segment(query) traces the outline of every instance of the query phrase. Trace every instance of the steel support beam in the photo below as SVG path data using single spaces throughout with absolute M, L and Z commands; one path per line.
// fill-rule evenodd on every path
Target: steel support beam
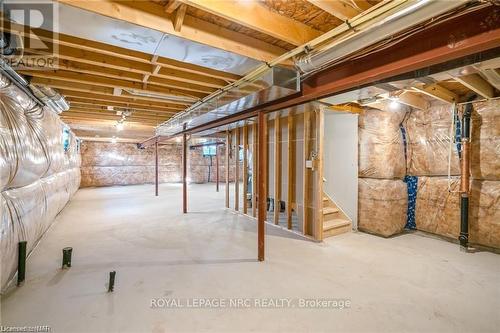
M 155 196 L 158 196 L 159 194 L 159 166 L 158 147 L 158 142 L 155 142 Z
M 330 96 L 363 86 L 385 81 L 389 81 L 403 75 L 424 76 L 441 71 L 447 70 L 446 63 L 460 59 L 460 66 L 490 59 L 497 56 L 500 51 L 500 20 L 495 19 L 499 14 L 500 9 L 494 6 L 490 6 L 485 8 L 467 13 L 430 26 L 394 45 L 361 58 L 350 61 L 328 68 L 305 79 L 302 83 L 302 88 L 300 92 L 272 102 L 257 106 L 212 122 L 189 129 L 190 134 L 199 132 L 257 116 L 259 112 L 272 112 Z M 483 24 L 464 24 L 464 22 L 487 22 Z
M 259 177 L 258 190 L 258 261 L 264 261 L 265 257 L 265 222 L 267 211 L 266 205 L 267 195 L 267 118 L 264 112 L 260 112 L 258 115 L 258 173 Z
M 186 214 L 188 209 L 187 196 L 187 133 L 185 132 L 182 135 L 182 172 L 183 194 L 183 213 Z M 185 131 L 186 128 L 186 124 L 183 125 Z

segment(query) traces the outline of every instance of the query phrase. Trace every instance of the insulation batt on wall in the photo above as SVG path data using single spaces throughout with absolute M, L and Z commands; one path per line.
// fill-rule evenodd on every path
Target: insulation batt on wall
M 367 107 L 359 118 L 358 128 L 359 152 L 359 177 L 380 178 L 385 178 L 387 179 L 396 178 L 403 179 L 406 170 L 404 154 L 404 147 L 400 127 L 405 117 L 405 110 L 393 111 L 383 111 Z
M 36 103 L 4 77 L 0 76 L 0 238 L 1 286 L 3 291 L 17 270 L 17 249 L 19 241 L 27 241 L 27 252 L 31 252 L 42 236 L 78 188 L 80 183 L 80 160 L 78 142 L 73 134 L 51 109 L 39 107 Z M 63 134 L 64 129 L 68 134 L 67 151 L 64 147 Z
M 452 177 L 448 186 L 448 154 L 452 138 L 450 134 L 451 116 L 451 105 L 435 104 L 426 110 L 410 110 L 403 124 L 407 140 L 407 174 L 417 176 L 418 182 L 415 211 L 417 229 L 457 240 L 460 226 L 460 209 L 458 189 L 459 177 Z M 391 145 L 381 145 L 372 149 L 365 136 L 371 135 L 384 137 L 387 131 L 387 119 L 394 119 L 393 129 L 399 119 L 388 111 L 369 109 L 360 116 L 360 142 L 359 149 L 360 177 L 371 177 L 359 179 L 359 229 L 387 237 L 402 231 L 405 224 L 401 220 L 402 216 L 406 216 L 407 207 L 397 200 L 396 189 L 399 195 L 407 198 L 406 185 L 402 182 L 397 187 L 391 178 L 395 177 L 394 169 L 388 160 L 397 161 L 404 156 L 404 148 L 399 159 Z M 500 100 L 473 103 L 472 130 L 471 174 L 473 179 L 470 197 L 469 222 L 470 243 L 500 248 L 500 209 L 499 205 L 500 189 L 500 162 L 498 158 L 500 151 Z M 456 144 L 452 142 L 451 161 L 451 175 L 460 174 L 460 163 Z M 365 125 L 370 119 L 370 128 L 379 128 L 380 133 L 367 133 Z M 388 166 L 388 170 L 382 171 L 384 166 Z M 382 194 L 389 197 L 379 198 Z M 372 115 L 378 111 L 377 117 Z

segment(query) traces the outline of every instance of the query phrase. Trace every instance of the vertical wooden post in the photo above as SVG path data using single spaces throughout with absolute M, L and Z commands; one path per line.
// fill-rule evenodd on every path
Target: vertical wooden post
M 230 145 L 230 134 L 229 130 L 226 130 L 226 143 L 225 150 L 226 148 L 225 155 L 225 175 L 226 179 L 225 192 L 225 200 L 226 208 L 229 208 L 229 165 Z
M 287 225 L 288 229 L 292 229 L 292 206 L 294 202 L 294 191 L 295 169 L 295 130 L 293 120 L 293 115 L 290 110 L 287 120 L 288 145 L 287 150 L 287 158 L 288 162 L 287 169 L 287 205 L 286 203 L 287 211 Z
M 252 216 L 257 218 L 257 197 L 258 191 L 257 187 L 258 181 L 258 142 L 258 130 L 257 125 L 255 122 L 252 127 L 252 141 L 253 139 L 252 148 Z
M 216 160 L 216 192 L 219 192 L 219 145 L 216 145 L 215 149 L 216 151 L 216 156 L 215 154 Z
M 260 178 L 258 194 L 258 261 L 264 261 L 265 255 L 265 222 L 267 210 L 266 208 L 267 188 L 267 144 L 266 140 L 267 136 L 267 124 L 266 115 L 262 112 L 258 112 L 258 119 L 258 173 Z
M 239 154 L 240 136 L 239 127 L 236 127 L 235 132 L 235 149 L 234 153 L 235 159 L 235 173 L 234 177 L 235 179 L 235 193 L 234 198 L 235 202 L 234 206 L 234 210 L 237 211 L 239 210 L 239 203 L 240 199 L 239 192 L 239 163 L 240 165 L 239 158 Z
M 316 140 L 318 140 L 317 149 L 317 157 L 315 173 L 316 179 L 315 200 L 316 198 L 315 207 L 315 214 L 314 218 L 315 222 L 314 233 L 316 240 L 323 240 L 323 172 L 323 164 L 324 130 L 324 111 L 319 109 L 317 113 L 316 126 Z
M 310 112 L 306 111 L 304 114 L 303 144 L 303 234 L 310 234 L 309 227 L 310 227 L 308 210 L 310 200 L 309 199 L 309 183 L 310 185 L 309 176 L 310 172 L 306 165 L 307 160 L 309 160 L 310 132 Z
M 183 141 L 182 139 L 183 144 L 182 161 L 183 161 L 182 166 L 182 171 L 183 191 L 183 214 L 187 213 L 187 205 L 188 207 L 187 198 L 187 134 L 183 132 Z M 186 124 L 184 124 L 182 129 L 186 130 Z
M 281 195 L 281 164 L 280 166 L 281 158 L 281 135 L 280 116 L 279 112 L 276 112 L 274 122 L 274 222 L 277 226 L 279 224 Z
M 247 181 L 248 175 L 248 159 L 247 155 L 248 153 L 248 126 L 245 124 L 243 128 L 243 213 L 247 215 L 248 209 L 247 195 L 248 189 L 248 185 Z
M 155 144 L 155 196 L 158 196 L 159 194 L 159 166 L 158 147 L 158 141 L 156 141 Z

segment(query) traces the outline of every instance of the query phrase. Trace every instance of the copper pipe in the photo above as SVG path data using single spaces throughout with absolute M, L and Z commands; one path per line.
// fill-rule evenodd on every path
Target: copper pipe
M 463 138 L 462 141 L 462 148 L 461 171 L 461 175 L 460 192 L 463 193 L 469 193 L 470 185 L 470 141 L 467 139 Z

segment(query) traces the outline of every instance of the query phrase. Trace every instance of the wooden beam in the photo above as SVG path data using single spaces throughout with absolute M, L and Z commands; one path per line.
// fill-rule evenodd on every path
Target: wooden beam
M 325 112 L 322 108 L 316 115 L 316 140 L 318 140 L 317 150 L 317 155 L 315 175 L 315 180 L 316 184 L 315 188 L 314 219 L 315 217 L 314 228 L 314 236 L 316 240 L 323 241 L 323 224 L 324 220 L 323 209 L 323 180 L 324 172 L 323 174 L 324 154 L 324 112 Z
M 398 96 L 398 100 L 397 101 L 408 106 L 422 110 L 427 110 L 430 106 L 430 102 L 429 102 L 425 99 L 417 94 L 412 92 L 404 92 Z
M 287 158 L 287 202 L 286 206 L 287 210 L 287 225 L 288 229 L 292 229 L 292 206 L 294 202 L 294 195 L 295 171 L 295 135 L 294 118 L 292 112 L 290 111 L 287 117 L 287 131 L 288 135 Z
M 126 80 L 86 74 L 82 74 L 68 71 L 59 70 L 57 71 L 33 71 L 29 72 L 33 77 L 60 80 L 70 82 L 74 82 L 106 87 L 126 89 L 131 89 L 144 92 L 150 92 L 181 97 L 189 97 L 194 99 L 203 97 L 208 95 L 210 93 L 208 92 L 201 93 L 182 89 L 175 89 L 149 84 L 147 89 L 143 89 L 143 85 L 140 83 Z
M 286 52 L 287 51 L 283 49 L 249 36 L 233 31 L 188 15 L 185 16 L 184 20 L 183 29 L 179 32 L 175 31 L 172 23 L 173 17 L 169 14 L 165 13 L 161 4 L 154 3 L 150 1 L 115 1 L 109 0 L 93 1 L 71 0 L 58 0 L 59 2 L 82 9 L 147 28 L 170 34 L 210 46 L 262 61 L 269 61 Z
M 164 9 L 166 13 L 171 14 L 176 11 L 181 4 L 183 4 L 179 1 L 175 0 L 168 0 L 168 2 L 165 6 Z
M 113 97 L 118 97 L 113 94 L 113 88 L 101 86 L 97 86 L 89 84 L 86 84 L 54 79 L 48 79 L 35 77 L 31 79 L 31 83 L 44 86 L 48 86 L 59 89 L 70 90 L 78 92 L 89 93 L 103 95 L 107 95 Z M 138 100 L 153 101 L 157 102 L 160 100 L 157 98 L 142 96 L 122 95 L 119 97 L 126 97 L 130 98 L 134 100 Z M 190 105 L 191 103 L 177 101 L 171 100 L 165 100 L 165 103 L 185 105 Z
M 348 5 L 346 2 L 334 0 L 335 1 L 329 0 L 306 0 L 311 3 L 332 15 L 344 21 L 352 18 L 362 12 L 362 10 L 353 8 L 353 7 Z
M 302 189 L 303 195 L 303 220 L 302 222 L 303 226 L 302 230 L 305 235 L 311 235 L 310 228 L 309 210 L 310 198 L 309 192 L 310 180 L 310 170 L 305 166 L 310 157 L 309 155 L 310 143 L 310 134 L 311 116 L 310 112 L 305 111 L 303 115 L 304 119 L 303 136 L 303 171 L 302 169 L 303 177 L 303 185 Z
M 254 123 L 252 127 L 252 216 L 257 218 L 257 195 L 258 189 L 257 191 L 258 177 L 258 144 L 257 146 L 258 139 L 258 135 L 257 131 L 258 131 L 257 123 Z
M 186 104 L 182 105 L 172 104 L 157 99 L 153 100 L 149 100 L 135 99 L 136 97 L 120 95 L 122 96 L 117 96 L 100 94 L 96 94 L 79 91 L 75 91 L 68 89 L 59 89 L 59 93 L 70 99 L 76 98 L 75 99 L 92 101 L 105 102 L 106 105 L 115 103 L 128 105 L 153 109 L 158 107 L 160 109 L 162 108 L 175 110 L 177 111 L 184 110 Z
M 225 198 L 226 208 L 229 208 L 229 159 L 231 146 L 230 137 L 230 131 L 226 129 L 226 135 L 225 156 L 225 175 L 226 179 L 225 194 Z
M 267 161 L 267 121 L 265 113 L 259 111 L 258 118 L 258 173 L 260 179 L 258 193 L 258 261 L 264 261 L 265 257 L 265 223 L 267 211 L 266 207 L 267 191 L 267 172 L 268 168 Z
M 485 80 L 478 74 L 471 74 L 459 77 L 455 77 L 456 80 L 466 87 L 483 97 L 489 99 L 495 97 L 494 92 L 494 87 Z
M 280 166 L 281 158 L 281 135 L 280 116 L 279 112 L 275 113 L 274 126 L 274 196 L 274 224 L 279 225 L 280 210 L 281 194 L 281 164 Z
M 441 86 L 437 82 L 432 84 L 428 84 L 426 85 L 413 87 L 413 89 L 421 93 L 434 98 L 440 101 L 447 103 L 455 103 L 459 101 L 459 96 L 451 91 Z
M 243 213 L 246 214 L 248 213 L 248 202 L 247 198 L 248 186 L 248 131 L 248 126 L 245 122 L 245 124 L 243 127 Z
M 187 5 L 183 4 L 176 10 L 173 24 L 174 28 L 174 29 L 176 32 L 180 32 L 182 27 L 187 8 Z
M 296 46 L 304 44 L 321 35 L 321 32 L 312 28 L 305 24 L 285 16 L 272 11 L 256 1 L 248 1 L 240 2 L 234 1 L 200 0 L 183 0 L 184 3 L 241 25 L 248 28 L 268 35 Z
M 176 89 L 181 89 L 189 91 L 199 92 L 208 94 L 221 87 L 218 85 L 214 86 L 213 84 L 200 81 L 195 83 L 184 80 L 174 77 L 164 78 L 166 77 L 149 76 L 151 74 L 143 74 L 132 72 L 125 70 L 112 68 L 68 60 L 60 60 L 58 69 L 55 73 L 60 71 L 67 72 L 73 72 L 100 76 L 102 77 L 126 80 L 141 83 L 143 83 L 145 75 L 148 75 L 148 81 L 152 85 L 168 87 Z M 19 71 L 19 73 L 34 76 L 40 76 L 37 69 L 34 71 Z M 43 71 L 45 72 L 54 73 L 53 71 Z
M 239 211 L 239 200 L 240 202 L 239 193 L 239 152 L 240 138 L 239 127 L 236 127 L 234 131 L 235 135 L 235 146 L 234 155 L 235 169 L 234 178 L 235 186 L 235 190 L 234 201 L 235 199 L 234 209 L 235 211 Z
M 97 100 L 92 100 L 81 98 L 65 96 L 66 100 L 72 105 L 82 105 L 100 107 L 108 107 L 108 106 L 119 109 L 128 109 L 140 111 L 151 111 L 149 112 L 157 111 L 161 111 L 172 114 L 177 114 L 180 110 L 180 109 L 159 107 L 160 106 L 150 107 L 144 106 L 140 104 L 126 103 L 114 102 L 112 101 L 108 102 Z

